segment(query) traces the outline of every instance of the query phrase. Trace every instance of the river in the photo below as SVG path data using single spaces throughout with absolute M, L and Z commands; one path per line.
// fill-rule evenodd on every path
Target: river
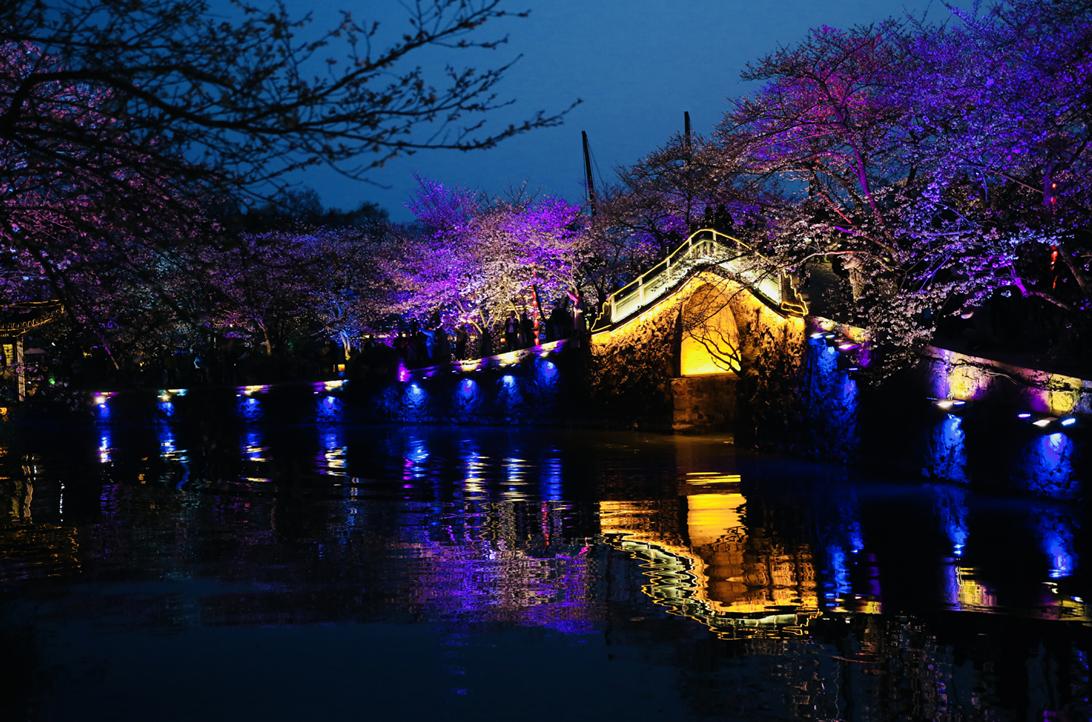
M 318 393 L 284 408 L 259 393 L 215 400 L 105 401 L 90 420 L 42 421 L 6 433 L 0 455 L 0 634 L 5 657 L 0 718 L 16 720 L 317 719 L 332 715 L 382 719 L 652 720 L 757 719 L 1088 719 L 1090 641 L 1088 534 L 1082 507 L 1071 502 L 978 493 L 964 486 L 850 474 L 842 468 L 744 452 L 724 438 L 555 429 L 375 426 L 353 415 L 337 394 Z

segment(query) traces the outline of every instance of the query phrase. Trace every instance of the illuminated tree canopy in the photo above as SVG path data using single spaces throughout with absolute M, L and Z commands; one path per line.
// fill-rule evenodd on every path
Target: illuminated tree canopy
M 217 245 L 234 242 L 227 222 L 249 198 L 273 196 L 300 169 L 324 164 L 353 179 L 368 179 L 368 173 L 396 156 L 437 148 L 467 150 L 486 148 L 514 135 L 560 122 L 562 114 L 534 113 L 523 121 L 493 129 L 488 114 L 509 102 L 495 91 L 509 64 L 475 67 L 457 62 L 471 50 L 496 50 L 507 38 L 490 30 L 502 19 L 523 15 L 502 9 L 500 0 L 436 0 L 407 4 L 404 28 L 387 28 L 344 12 L 335 27 L 319 30 L 306 18 L 292 18 L 280 2 L 263 8 L 239 0 L 226 12 L 212 13 L 205 0 L 13 0 L 0 8 L 0 235 L 10 259 L 3 272 L 3 301 L 44 296 L 61 299 L 74 326 L 90 328 L 105 346 L 117 321 L 101 307 L 108 298 L 161 294 L 172 285 L 161 276 L 175 265 L 201 273 Z M 446 69 L 432 73 L 418 59 L 430 50 L 451 56 Z

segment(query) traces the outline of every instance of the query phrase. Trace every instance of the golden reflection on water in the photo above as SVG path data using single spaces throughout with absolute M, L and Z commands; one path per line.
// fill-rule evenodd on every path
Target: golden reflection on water
M 631 501 L 600 501 L 599 512 L 602 533 L 607 542 L 640 562 L 649 582 L 643 586 L 643 592 L 670 612 L 695 619 L 723 637 L 802 634 L 809 621 L 819 615 L 812 553 L 806 545 L 787 548 L 758 529 L 749 530 L 743 519 L 746 498 L 740 493 L 694 493 L 681 498 L 677 503 L 685 507 L 685 528 L 679 530 L 676 521 L 683 510 L 671 503 Z

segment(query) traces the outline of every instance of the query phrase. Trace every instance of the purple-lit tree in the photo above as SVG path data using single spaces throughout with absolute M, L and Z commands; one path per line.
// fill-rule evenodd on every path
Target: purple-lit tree
M 398 257 L 390 260 L 390 273 L 399 292 L 399 309 L 424 323 L 438 315 L 448 325 L 470 324 L 480 332 L 490 329 L 510 311 L 535 310 L 577 288 L 579 269 L 588 252 L 585 220 L 578 206 L 553 198 L 494 201 L 431 181 L 422 180 L 419 192 L 410 204 L 420 223 L 416 233 L 405 234 Z
M 751 236 L 764 233 L 766 203 L 777 200 L 715 144 L 700 136 L 685 137 L 680 134 L 633 165 L 619 169 L 617 182 L 603 190 L 597 203 L 591 230 L 591 258 L 583 274 L 601 299 L 677 247 L 690 233 L 701 228 L 711 227 L 724 232 Z
M 766 207 L 771 228 L 762 245 L 788 268 L 800 269 L 817 256 L 837 259 L 848 275 L 852 292 L 848 316 L 872 328 L 879 342 L 906 355 L 931 338 L 936 322 L 947 313 L 971 314 L 999 289 L 1009 285 L 1074 312 L 1088 306 L 1085 234 L 1088 192 L 1075 173 L 1087 163 L 1088 130 L 1086 92 L 1092 11 L 1088 5 L 1059 14 L 1053 4 L 1030 0 L 1003 4 L 985 14 L 961 16 L 951 26 L 935 28 L 889 22 L 845 31 L 822 27 L 797 46 L 778 51 L 750 67 L 744 77 L 765 82 L 761 90 L 728 114 L 718 129 L 718 142 L 727 162 L 739 165 L 784 201 Z M 1046 257 L 1051 243 L 1059 245 L 1070 297 L 1048 282 Z
M 266 11 L 235 1 L 229 13 L 212 13 L 205 0 L 16 0 L 0 5 L 0 237 L 11 259 L 4 271 L 4 300 L 43 293 L 61 300 L 74 326 L 93 329 L 105 346 L 113 329 L 128 321 L 129 297 L 142 304 L 172 287 L 162 276 L 183 267 L 192 279 L 199 278 L 215 245 L 230 240 L 210 218 L 226 215 L 253 196 L 268 197 L 293 171 L 324 164 L 350 177 L 366 179 L 370 171 L 394 157 L 430 148 L 484 149 L 521 132 L 558 123 L 561 116 L 534 112 L 527 120 L 491 130 L 486 115 L 506 102 L 495 93 L 508 65 L 479 68 L 455 64 L 434 75 L 417 64 L 430 50 L 465 58 L 474 49 L 496 49 L 506 38 L 480 34 L 513 14 L 501 9 L 500 0 L 439 0 L 408 5 L 404 33 L 345 15 L 326 32 L 290 15 L 279 2 Z M 188 299 L 162 299 L 179 311 L 191 310 Z M 110 298 L 123 302 L 120 307 L 102 308 Z
M 1035 295 L 1074 310 L 1089 308 L 1092 292 L 1089 277 L 1088 221 L 1092 197 L 1088 177 L 1092 120 L 1086 88 L 1092 76 L 1092 4 L 1079 2 L 1061 5 L 1040 0 L 1020 0 L 999 5 L 981 16 L 958 12 L 959 26 L 923 33 L 912 49 L 923 61 L 917 74 L 906 79 L 905 90 L 919 138 L 918 153 L 929 173 L 928 199 L 949 199 L 979 232 L 1002 239 L 1012 263 L 1000 264 L 1004 277 L 1024 295 Z M 1058 246 L 1059 253 L 1051 263 L 1049 246 Z

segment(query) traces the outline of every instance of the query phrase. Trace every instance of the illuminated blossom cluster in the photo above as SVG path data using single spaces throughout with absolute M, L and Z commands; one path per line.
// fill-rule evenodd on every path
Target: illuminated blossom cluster
M 409 205 L 419 219 L 418 227 L 405 233 L 398 251 L 386 264 L 398 293 L 397 307 L 406 315 L 426 323 L 438 318 L 448 326 L 469 325 L 481 331 L 491 328 L 511 311 L 548 314 L 553 303 L 576 293 L 580 268 L 587 254 L 586 220 L 579 207 L 558 198 L 491 200 L 429 180 L 421 180 L 419 192 Z
M 1009 0 L 980 11 L 954 10 L 942 25 L 893 20 L 851 29 L 816 28 L 799 44 L 780 49 L 747 67 L 744 78 L 762 85 L 727 112 L 712 138 L 677 138 L 623 173 L 596 222 L 596 242 L 606 247 L 621 234 L 622 257 L 640 257 L 709 222 L 755 243 L 787 269 L 806 277 L 819 262 L 828 262 L 844 280 L 845 294 L 817 300 L 830 312 L 873 329 L 879 343 L 908 357 L 948 319 L 970 318 L 1000 294 L 1024 298 L 1053 310 L 1075 338 L 1092 332 L 1088 322 L 1092 301 L 1092 181 L 1092 119 L 1087 90 L 1092 80 L 1092 5 L 1086 2 L 1060 4 L 1041 0 Z

